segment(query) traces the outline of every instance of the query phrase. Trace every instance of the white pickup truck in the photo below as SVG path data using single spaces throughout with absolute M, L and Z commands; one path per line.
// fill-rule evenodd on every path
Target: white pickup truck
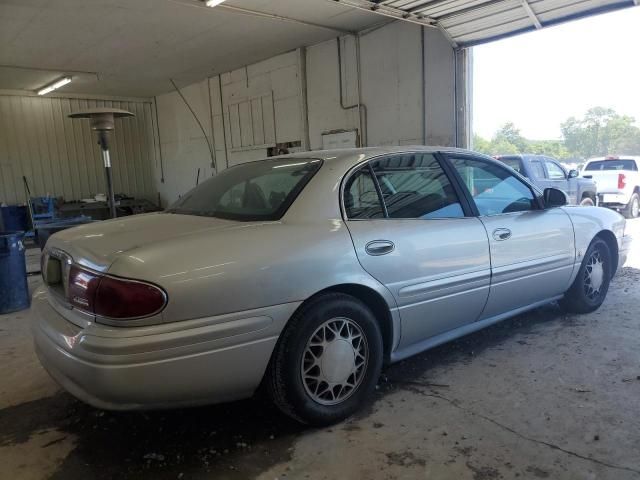
M 628 218 L 637 218 L 640 212 L 640 174 L 639 170 L 640 162 L 640 157 L 634 156 L 608 156 L 588 160 L 580 173 L 581 177 L 594 180 L 597 185 L 597 193 L 600 206 L 607 207 L 618 211 Z

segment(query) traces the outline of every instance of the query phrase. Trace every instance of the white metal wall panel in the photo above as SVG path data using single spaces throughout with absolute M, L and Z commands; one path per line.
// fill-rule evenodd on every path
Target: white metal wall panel
M 136 117 L 116 121 L 116 128 L 113 136 L 111 153 L 115 191 L 154 201 L 156 196 L 153 175 L 154 147 L 151 103 L 141 102 L 17 96 L 0 96 L 0 202 L 11 203 L 23 203 L 25 199 L 22 177 L 26 176 L 33 196 L 63 196 L 67 201 L 90 197 L 107 191 L 103 167 L 95 133 L 91 131 L 87 120 L 72 120 L 67 117 L 70 112 L 96 107 L 109 107 L 125 109 L 135 113 Z
M 235 100 L 227 105 L 227 113 L 230 123 L 230 143 L 231 151 L 241 151 L 249 149 L 263 149 L 275 145 L 276 141 L 273 94 L 270 92 L 266 94 Z

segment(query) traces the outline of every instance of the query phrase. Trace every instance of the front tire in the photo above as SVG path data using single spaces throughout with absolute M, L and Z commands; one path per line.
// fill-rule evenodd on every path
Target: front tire
M 629 202 L 627 206 L 623 212 L 624 216 L 629 219 L 637 218 L 640 213 L 640 199 L 638 193 L 633 193 Z
M 280 338 L 273 354 L 267 374 L 266 385 L 270 396 L 276 405 L 286 414 L 303 423 L 319 426 L 336 423 L 353 414 L 372 393 L 378 380 L 382 366 L 383 351 L 382 338 L 379 325 L 374 315 L 362 302 L 351 296 L 339 293 L 332 293 L 316 297 L 301 308 L 292 318 Z
M 611 253 L 607 244 L 603 239 L 596 237 L 588 248 L 574 282 L 560 302 L 561 307 L 566 311 L 572 313 L 589 313 L 599 309 L 605 298 L 611 281 L 612 271 Z
M 580 206 L 594 206 L 595 204 L 593 199 L 589 197 L 586 197 L 582 199 L 580 203 Z

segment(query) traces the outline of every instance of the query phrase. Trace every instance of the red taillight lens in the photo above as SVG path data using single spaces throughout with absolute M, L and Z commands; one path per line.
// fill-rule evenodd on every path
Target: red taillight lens
M 93 312 L 94 307 L 95 295 L 100 279 L 98 275 L 75 266 L 70 266 L 69 275 L 67 297 L 71 305 L 85 311 Z
M 149 316 L 159 312 L 164 307 L 166 300 L 164 292 L 158 287 L 142 282 L 106 276 L 102 278 L 96 292 L 94 311 L 96 315 L 117 319 L 123 319 Z
M 154 285 L 139 281 L 101 275 L 73 265 L 70 269 L 67 296 L 69 303 L 73 306 L 84 311 L 100 316 L 115 319 L 126 319 L 144 317 L 158 313 L 165 306 L 166 296 L 163 290 Z
M 626 185 L 626 175 L 621 173 L 619 174 L 618 175 L 618 189 L 624 189 Z

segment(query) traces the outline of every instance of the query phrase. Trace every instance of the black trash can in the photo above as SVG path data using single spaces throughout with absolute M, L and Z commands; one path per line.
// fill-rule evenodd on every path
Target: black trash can
M 24 236 L 24 232 L 14 232 L 0 232 L 0 314 L 10 313 L 28 308 L 30 304 L 25 257 L 25 251 L 22 240 Z

